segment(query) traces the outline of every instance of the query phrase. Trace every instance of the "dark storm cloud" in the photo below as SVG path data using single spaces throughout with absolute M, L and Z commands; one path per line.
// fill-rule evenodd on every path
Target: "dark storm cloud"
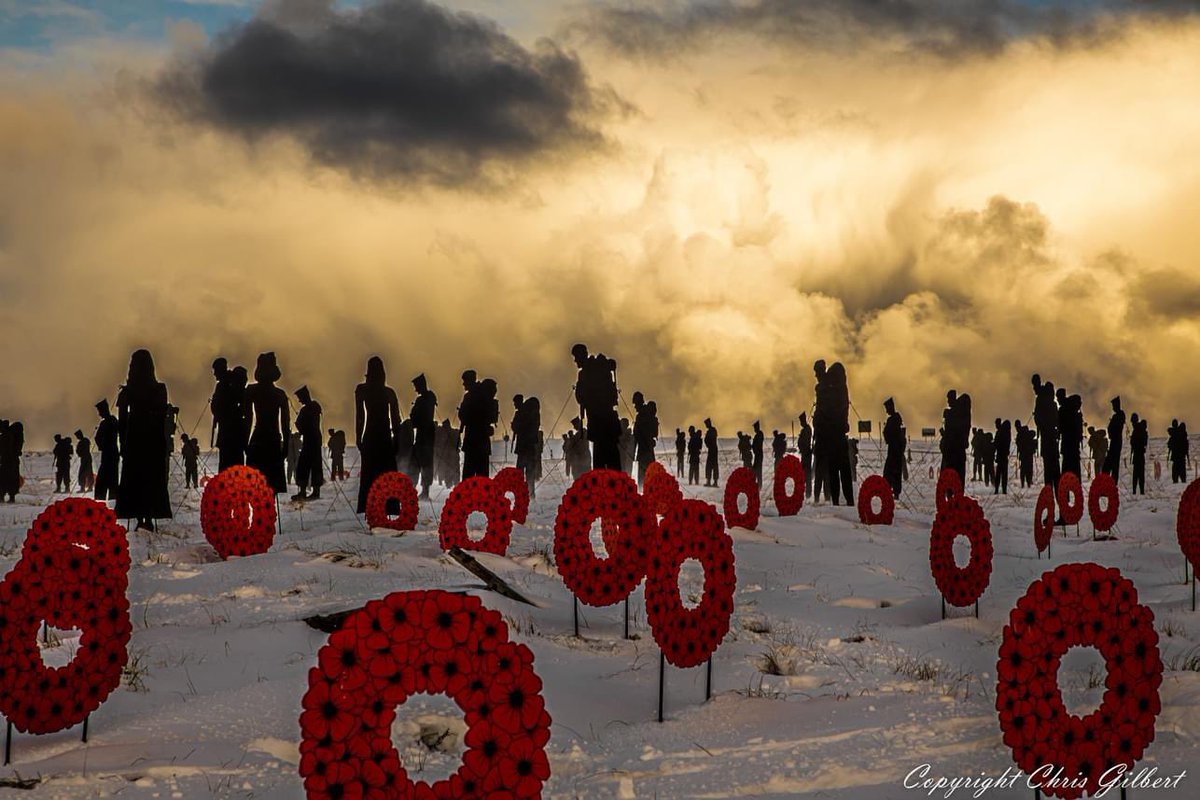
M 1189 273 L 1177 268 L 1167 267 L 1141 273 L 1132 284 L 1131 293 L 1133 310 L 1137 316 L 1152 317 L 1168 320 L 1191 320 L 1200 315 L 1200 282 Z
M 379 0 L 357 9 L 334 9 L 332 2 L 286 0 L 267 4 L 254 19 L 226 31 L 199 54 L 178 59 L 155 83 L 156 97 L 184 115 L 255 140 L 274 133 L 293 137 L 304 145 L 314 160 L 367 178 L 428 180 L 445 186 L 492 180 L 540 155 L 596 146 L 603 142 L 593 123 L 611 102 L 610 93 L 592 87 L 578 58 L 545 39 L 528 50 L 488 19 L 448 10 L 425 0 Z
M 1035 2 L 1028 0 L 823 0 L 700 0 L 680 3 L 598 3 L 571 31 L 589 38 L 598 38 L 626 54 L 667 55 L 679 47 L 700 46 L 726 34 L 744 34 L 789 45 L 826 49 L 847 49 L 867 39 L 881 40 L 901 49 L 952 57 L 974 54 L 995 54 L 1016 39 L 1037 38 L 1059 45 L 1105 38 L 1115 23 L 1131 15 L 1166 18 L 1200 11 L 1197 0 L 1095 0 L 1091 2 Z

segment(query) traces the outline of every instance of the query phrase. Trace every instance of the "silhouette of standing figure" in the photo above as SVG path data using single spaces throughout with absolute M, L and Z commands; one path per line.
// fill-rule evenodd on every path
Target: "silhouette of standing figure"
M 1066 396 L 1065 391 L 1060 405 L 1059 428 L 1061 451 L 1061 473 L 1071 472 L 1082 479 L 1082 449 L 1085 429 L 1082 411 L 1082 398 L 1078 395 Z
M 421 485 L 421 499 L 428 499 L 433 481 L 435 450 L 437 395 L 428 387 L 426 377 L 422 372 L 411 381 L 417 394 L 409 412 L 414 434 L 414 441 L 411 459 L 411 466 L 415 481 Z
M 181 455 L 184 463 L 185 473 L 185 488 L 198 488 L 198 462 L 200 451 L 198 439 L 191 438 L 185 433 L 180 435 L 181 445 Z
M 1055 400 L 1055 392 L 1053 384 L 1049 381 L 1043 382 L 1038 374 L 1033 374 L 1031 381 L 1035 395 L 1035 405 L 1033 414 L 1043 461 L 1044 484 L 1052 486 L 1056 491 L 1060 474 L 1058 416 L 1058 410 Z
M 653 401 L 645 402 L 641 392 L 635 392 L 633 399 L 636 413 L 633 428 L 633 441 L 635 449 L 635 459 L 638 466 L 637 477 L 639 489 L 644 485 L 645 475 L 648 465 L 654 461 L 659 431 L 659 422 L 657 416 L 657 404 Z
M 301 440 L 296 464 L 296 482 L 299 492 L 290 499 L 296 501 L 314 500 L 320 497 L 320 488 L 324 482 L 321 452 L 322 408 L 318 402 L 312 398 L 308 386 L 302 386 L 294 393 L 301 405 L 296 417 L 296 429 Z M 306 495 L 306 489 L 311 488 L 313 493 Z
M 462 375 L 464 397 L 457 412 L 462 430 L 462 479 L 477 476 L 488 477 L 490 468 L 490 438 L 493 426 L 498 419 L 498 404 L 493 396 L 489 399 L 485 382 L 478 381 L 475 370 L 467 370 Z
M 75 453 L 79 460 L 78 475 L 78 490 L 83 493 L 92 490 L 95 480 L 90 440 L 85 437 L 82 430 L 76 430 L 74 434 L 76 438 Z
M 773 430 L 772 439 L 773 466 L 777 467 L 780 461 L 787 451 L 787 435 L 778 430 Z
M 1175 470 L 1178 470 L 1178 476 L 1181 483 L 1187 483 L 1187 468 L 1190 451 L 1190 445 L 1187 428 L 1185 422 L 1181 422 L 1179 425 L 1178 435 L 1179 439 L 1178 458 L 1177 463 L 1173 464 L 1173 475 Z
M 828 414 L 827 407 L 829 401 L 822 399 L 828 394 L 827 381 L 827 366 L 825 360 L 816 360 L 813 368 L 815 377 L 812 425 L 813 429 L 812 460 L 812 496 L 814 501 L 819 501 L 823 490 L 826 500 L 831 499 L 830 488 L 828 483 L 829 463 L 829 443 L 820 441 L 822 431 L 828 424 L 825 418 Z
M 1092 426 L 1088 426 L 1088 444 L 1092 460 L 1093 468 L 1093 474 L 1098 475 L 1103 471 L 1108 449 L 1108 441 L 1106 433 L 1103 429 L 1098 429 Z
M 883 430 L 883 439 L 886 446 L 886 455 L 883 470 L 883 476 L 891 488 L 895 497 L 899 499 L 902 489 L 902 477 L 906 444 L 902 416 L 895 410 L 894 398 L 885 399 L 884 405 L 887 415 Z
M 675 443 L 677 462 L 677 478 L 685 478 L 685 466 L 687 446 L 687 436 L 681 428 L 676 429 Z
M 56 492 L 71 492 L 71 482 L 70 471 L 73 448 L 71 439 L 55 433 L 54 437 L 55 445 L 53 449 L 53 455 L 56 477 Z
M 0 420 L 0 497 L 7 496 L 9 503 L 14 503 L 21 484 L 20 466 L 24 443 L 23 426 L 21 422 L 15 422 L 11 423 L 7 420 Z
M 213 374 L 216 382 L 210 402 L 210 409 L 212 416 L 212 428 L 210 434 L 210 447 L 218 449 L 218 471 L 223 470 L 230 466 L 243 464 L 245 459 L 245 437 L 243 405 L 246 382 L 244 368 L 229 369 L 226 358 L 220 357 L 213 361 Z
M 372 356 L 367 363 L 365 378 L 355 389 L 355 416 L 356 446 L 359 450 L 361 474 L 357 506 L 357 514 L 365 513 L 367 498 L 372 483 L 382 474 L 396 470 L 396 454 L 394 437 L 400 426 L 400 415 L 397 397 L 393 389 L 387 385 L 384 364 L 380 357 Z
M 532 499 L 536 497 L 536 485 L 540 478 L 540 468 L 542 455 L 543 439 L 541 428 L 540 401 L 537 397 L 522 398 L 520 410 L 513 416 L 514 424 L 515 447 L 518 468 L 522 470 Z
M 742 431 L 737 431 L 737 448 L 743 467 L 752 468 L 752 445 L 750 437 Z
M 122 464 L 116 504 L 117 518 L 137 520 L 137 529 L 155 530 L 154 520 L 172 517 L 168 488 L 168 472 L 169 454 L 164 434 L 169 410 L 167 387 L 156 379 L 153 358 L 148 350 L 140 349 L 132 354 L 126 384 L 120 388 L 117 398 L 118 418 L 118 437 Z
M 701 432 L 697 430 L 695 426 L 688 426 L 688 470 L 687 481 L 688 485 L 699 485 L 701 452 L 703 448 L 703 438 Z
M 1019 483 L 1021 487 L 1031 487 L 1033 482 L 1034 457 L 1037 450 L 1037 444 L 1036 435 L 1032 429 L 1023 425 L 1018 419 L 1015 423 L 1014 442 L 1017 450 L 1019 473 Z
M 329 436 L 327 444 L 330 452 L 331 466 L 331 480 L 342 480 L 344 471 L 344 454 L 346 446 L 346 437 L 344 431 L 331 428 L 327 430 Z
M 628 418 L 622 417 L 620 421 L 620 434 L 618 440 L 618 445 L 622 471 L 633 476 L 633 469 L 635 450 L 633 432 Z
M 812 441 L 812 429 L 809 423 L 805 411 L 799 414 L 800 432 L 797 437 L 796 446 L 801 459 L 805 475 L 805 498 L 813 498 L 813 491 L 814 471 Z
M 285 461 L 291 434 L 289 405 L 285 391 L 274 384 L 282 377 L 273 351 L 259 354 L 254 374 L 254 383 L 246 387 L 244 395 L 244 429 L 247 435 L 246 464 L 260 471 L 276 494 L 287 492 Z
M 1121 409 L 1121 400 L 1118 396 L 1111 399 L 1111 405 L 1113 412 L 1107 427 L 1108 441 L 1108 449 L 1104 463 L 1103 471 L 1113 477 L 1114 481 L 1118 479 L 1126 418 L 1125 412 Z
M 764 444 L 765 438 L 760 421 L 756 420 L 753 424 L 754 434 L 751 441 L 752 465 L 752 470 L 754 471 L 757 483 L 760 489 L 762 488 L 763 478 Z
M 1168 430 L 1167 448 L 1171 467 L 1172 483 L 1187 482 L 1187 460 L 1190 447 L 1187 436 L 1186 425 L 1174 420 Z
M 94 498 L 103 501 L 116 500 L 119 481 L 119 466 L 120 456 L 118 438 L 118 420 L 111 414 L 108 399 L 103 399 L 95 405 L 100 421 L 95 433 L 95 443 L 99 453 L 99 464 L 94 487 Z
M 572 347 L 571 354 L 578 369 L 575 387 L 575 397 L 580 408 L 580 418 L 586 426 L 587 438 L 592 444 L 592 466 L 597 469 L 622 470 L 619 441 L 621 433 L 621 426 L 616 407 L 618 402 L 618 391 L 616 381 L 616 362 L 602 354 L 590 355 L 585 344 L 579 343 Z
M 854 504 L 848 431 L 849 399 L 847 381 L 844 366 L 838 361 L 829 367 L 818 385 L 816 410 L 814 416 L 815 452 L 822 454 L 826 464 L 826 479 L 834 506 L 839 504 L 839 489 L 848 506 Z
M 1009 461 L 1012 443 L 1012 427 L 1009 421 L 996 418 L 995 422 L 994 447 L 995 468 L 994 475 L 994 494 L 999 493 L 1007 494 L 1007 489 L 1009 470 Z
M 718 486 L 719 482 L 718 455 L 718 431 L 713 425 L 710 418 L 705 418 L 704 424 L 706 428 L 703 440 L 706 450 L 705 479 L 705 486 Z
M 1148 442 L 1148 421 L 1138 419 L 1139 415 L 1135 413 L 1131 417 L 1132 430 L 1130 436 L 1132 483 L 1132 493 L 1145 495 L 1145 459 Z

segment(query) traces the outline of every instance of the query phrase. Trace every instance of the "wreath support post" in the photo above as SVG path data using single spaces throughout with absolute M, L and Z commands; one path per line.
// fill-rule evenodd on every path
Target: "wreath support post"
M 630 637 L 629 630 L 629 621 L 630 601 L 628 595 L 624 602 L 624 639 L 628 641 Z
M 5 741 L 5 754 L 4 765 L 7 766 L 11 763 L 11 748 L 12 730 L 13 726 L 11 721 L 7 721 Z
M 277 523 L 277 535 L 282 536 L 282 517 L 279 503 L 278 494 L 275 494 L 275 500 Z
M 86 744 L 88 740 L 88 726 L 90 718 L 90 714 L 83 720 L 82 734 L 81 741 Z
M 579 625 L 579 605 L 578 598 L 573 595 L 573 611 L 574 635 L 576 638 L 580 638 Z
M 706 702 L 711 699 L 712 677 L 712 656 L 710 656 L 707 662 L 706 687 L 706 691 L 705 698 Z
M 660 649 L 660 656 L 658 688 L 658 723 L 664 722 L 664 699 L 665 677 L 665 653 Z

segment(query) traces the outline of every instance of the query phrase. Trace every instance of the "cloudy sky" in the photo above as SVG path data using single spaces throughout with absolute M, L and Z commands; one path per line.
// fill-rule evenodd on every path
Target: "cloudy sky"
M 427 372 L 448 416 L 458 402 L 458 374 L 468 366 L 499 379 L 502 395 L 540 393 L 547 428 L 565 402 L 574 376 L 568 348 L 579 339 L 619 359 L 622 388 L 657 398 L 665 428 L 711 416 L 728 433 L 761 416 L 769 431 L 811 404 L 813 359 L 843 360 L 858 414 L 879 420 L 882 400 L 893 394 L 912 431 L 935 422 L 947 387 L 972 393 L 978 420 L 1030 415 L 1032 371 L 1080 393 L 1095 423 L 1118 391 L 1160 431 L 1172 416 L 1196 417 L 1200 375 L 1191 365 L 1200 344 L 1200 103 L 1200 2 L 1161 0 L 1038 3 L 1031 0 L 682 0 L 651 2 L 220 0 L 0 0 L 0 416 L 25 419 L 32 444 L 94 421 L 92 404 L 122 382 L 131 349 L 149 346 L 190 430 L 207 398 L 213 356 L 251 364 L 259 350 L 277 351 L 288 390 L 307 382 L 325 405 L 329 423 L 348 427 L 352 390 L 370 353 L 384 355 L 392 382 L 407 400 L 413 374 Z

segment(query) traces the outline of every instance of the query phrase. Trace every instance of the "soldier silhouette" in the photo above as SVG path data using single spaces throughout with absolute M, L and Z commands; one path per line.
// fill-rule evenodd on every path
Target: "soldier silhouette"
M 818 384 L 816 409 L 814 413 L 814 452 L 823 453 L 827 468 L 826 478 L 834 506 L 839 504 L 839 488 L 848 505 L 854 505 L 854 495 L 852 485 L 852 466 L 850 462 L 849 427 L 849 401 L 847 381 L 844 366 L 838 361 L 828 367 Z
M 198 439 L 192 438 L 183 432 L 180 436 L 181 445 L 180 450 L 184 465 L 185 479 L 185 488 L 198 488 L 198 462 L 200 451 Z
M 244 429 L 247 434 L 246 464 L 262 473 L 275 493 L 286 493 L 288 484 L 285 468 L 285 461 L 291 434 L 289 403 L 285 391 L 275 384 L 282 377 L 274 352 L 265 352 L 258 356 L 252 384 L 246 387 L 244 395 Z
M 543 439 L 541 428 L 540 401 L 536 396 L 521 399 L 521 406 L 513 418 L 514 426 L 514 447 L 517 457 L 517 466 L 524 474 L 531 498 L 536 497 L 536 485 L 540 479 Z
M 635 450 L 635 459 L 638 466 L 637 475 L 639 489 L 644 485 L 646 471 L 650 463 L 654 462 L 659 430 L 659 421 L 657 417 L 657 404 L 653 401 L 645 402 L 641 392 L 635 392 L 634 397 L 635 419 L 633 429 L 633 438 Z
M 247 382 L 245 369 L 241 367 L 229 369 L 226 358 L 220 357 L 213 362 L 213 374 L 216 382 L 210 402 L 210 409 L 212 416 L 212 428 L 210 432 L 210 447 L 218 449 L 218 471 L 223 470 L 231 466 L 244 464 L 245 458 L 244 393 Z
M 1187 482 L 1187 461 L 1190 448 L 1187 436 L 1186 425 L 1174 419 L 1168 429 L 1167 450 L 1171 467 L 1172 483 Z
M 1093 474 L 1098 475 L 1104 470 L 1104 465 L 1108 449 L 1108 442 L 1106 433 L 1104 429 L 1098 429 L 1092 426 L 1088 426 L 1088 440 L 1087 440 L 1093 467 Z
M 806 412 L 801 412 L 799 416 L 800 428 L 796 443 L 797 451 L 800 457 L 805 475 L 805 498 L 813 498 L 813 492 L 815 467 L 813 461 L 812 436 L 812 429 L 809 424 Z
M 436 394 L 428 388 L 426 376 L 422 372 L 411 381 L 417 395 L 410 409 L 410 415 L 414 436 L 411 460 L 414 479 L 421 487 L 421 499 L 428 499 L 434 478 L 433 474 L 435 454 L 436 422 L 436 409 L 438 402 Z
M 490 445 L 491 427 L 498 418 L 498 404 L 495 419 L 491 413 L 491 409 L 484 384 L 478 380 L 475 370 L 467 370 L 462 374 L 463 398 L 458 410 L 459 421 L 462 428 L 462 448 L 463 456 L 462 479 L 477 476 L 488 477 L 490 466 Z
M 1017 450 L 1019 473 L 1019 483 L 1021 487 L 1031 487 L 1033 483 L 1034 459 L 1037 449 L 1037 442 L 1036 435 L 1032 429 L 1023 425 L 1020 420 L 1014 422 L 1015 427 L 1014 442 Z
M 677 469 L 676 478 L 685 478 L 685 467 L 687 447 L 687 436 L 681 428 L 676 428 L 675 443 L 677 462 Z
M 996 418 L 995 422 L 994 445 L 994 459 L 995 467 L 994 494 L 998 493 L 1007 494 L 1007 490 L 1009 471 L 1009 461 L 1012 443 L 1012 427 L 1009 421 Z
M 73 448 L 71 439 L 55 433 L 54 438 L 53 458 L 55 469 L 56 492 L 64 492 L 69 493 L 71 489 L 71 480 L 70 471 Z
M 387 385 L 384 363 L 380 357 L 373 356 L 368 360 L 364 381 L 355 387 L 355 418 L 356 446 L 359 451 L 361 474 L 356 512 L 365 514 L 367 498 L 372 484 L 381 474 L 397 470 L 395 438 L 401 423 L 397 397 L 393 389 Z
M 1114 480 L 1118 480 L 1126 417 L 1125 413 L 1121 407 L 1121 400 L 1118 395 L 1110 401 L 1113 412 L 1110 418 L 1107 428 L 1108 448 L 1104 464 L 1103 471 L 1112 476 Z
M 756 480 L 760 490 L 763 483 L 763 472 L 764 446 L 765 436 L 761 427 L 760 421 L 756 420 L 753 424 L 754 433 L 751 442 L 752 463 L 751 466 L 755 474 Z
M 327 444 L 330 452 L 331 468 L 331 480 L 343 480 L 345 471 L 344 458 L 346 443 L 346 436 L 344 431 L 331 428 L 327 430 L 329 438 Z
M 705 429 L 703 441 L 706 451 L 705 478 L 705 486 L 715 487 L 719 485 L 718 451 L 718 432 L 709 417 L 704 420 Z
M 1148 422 L 1140 418 L 1135 412 L 1131 417 L 1130 448 L 1131 452 L 1132 494 L 1145 494 L 1145 461 L 1148 444 Z
M 772 440 L 773 464 L 776 468 L 787 451 L 787 435 L 777 430 L 774 430 Z
M 166 385 L 157 380 L 152 356 L 148 350 L 140 349 L 132 353 L 126 382 L 120 389 L 117 396 L 118 422 L 118 440 L 122 463 L 115 512 L 119 519 L 137 519 L 137 529 L 155 530 L 155 520 L 172 517 L 168 488 L 169 452 L 164 434 L 170 407 Z
M 322 408 L 318 402 L 312 398 L 310 391 L 306 385 L 297 389 L 294 393 L 301 406 L 296 416 L 296 428 L 301 440 L 296 465 L 296 484 L 299 491 L 291 497 L 293 501 L 319 500 L 321 487 L 324 481 L 321 453 Z M 313 488 L 311 494 L 305 494 L 309 487 Z
M 737 447 L 742 466 L 750 469 L 752 465 L 751 441 L 749 436 L 742 431 L 737 431 L 736 436 L 738 442 Z
M 76 439 L 75 448 L 75 454 L 78 459 L 78 491 L 83 492 L 91 491 L 94 487 L 95 480 L 90 440 L 85 436 L 82 430 L 77 429 L 74 434 Z
M 620 447 L 621 425 L 616 408 L 619 396 L 616 381 L 616 362 L 602 354 L 590 355 L 586 345 L 579 343 L 572 347 L 571 354 L 578 369 L 575 387 L 575 397 L 580 409 L 579 417 L 585 423 L 588 440 L 593 444 L 592 463 L 594 468 L 622 470 Z
M 701 452 L 703 448 L 703 437 L 700 431 L 694 426 L 689 426 L 688 455 L 688 477 L 687 481 L 689 485 L 698 485 L 700 478 L 700 470 Z
M 822 429 L 830 424 L 823 418 L 827 415 L 828 401 L 823 399 L 827 394 L 827 366 L 825 360 L 821 359 L 815 362 L 813 367 L 815 380 L 814 391 L 814 401 L 812 421 L 813 432 L 812 437 L 812 496 L 814 501 L 819 501 L 823 488 L 826 501 L 831 498 L 829 482 L 829 460 L 830 446 L 828 442 L 821 442 Z
M 100 421 L 95 433 L 95 441 L 99 454 L 99 464 L 94 487 L 94 498 L 103 501 L 116 499 L 119 482 L 119 465 L 120 457 L 118 439 L 118 422 L 116 417 L 111 414 L 108 399 L 103 399 L 95 404 Z
M 902 489 L 902 479 L 906 442 L 902 416 L 896 411 L 894 399 L 890 397 L 885 400 L 884 405 L 887 415 L 883 430 L 883 439 L 886 446 L 886 453 L 883 471 L 883 476 L 891 488 L 895 497 L 899 499 Z
M 1043 461 L 1043 477 L 1045 485 L 1050 485 L 1056 489 L 1060 475 L 1058 415 L 1054 385 L 1049 381 L 1043 382 L 1038 374 L 1033 374 L 1031 381 L 1035 395 L 1034 419 Z
M 23 426 L 21 422 L 10 422 L 6 420 L 0 420 L 0 498 L 7 497 L 9 503 L 13 503 L 21 485 L 20 465 L 24 442 Z
M 1059 413 L 1059 428 L 1061 452 L 1061 469 L 1063 473 L 1070 472 L 1082 478 L 1082 464 L 1081 453 L 1083 444 L 1085 427 L 1082 411 L 1082 399 L 1078 394 L 1067 396 L 1064 391 Z

